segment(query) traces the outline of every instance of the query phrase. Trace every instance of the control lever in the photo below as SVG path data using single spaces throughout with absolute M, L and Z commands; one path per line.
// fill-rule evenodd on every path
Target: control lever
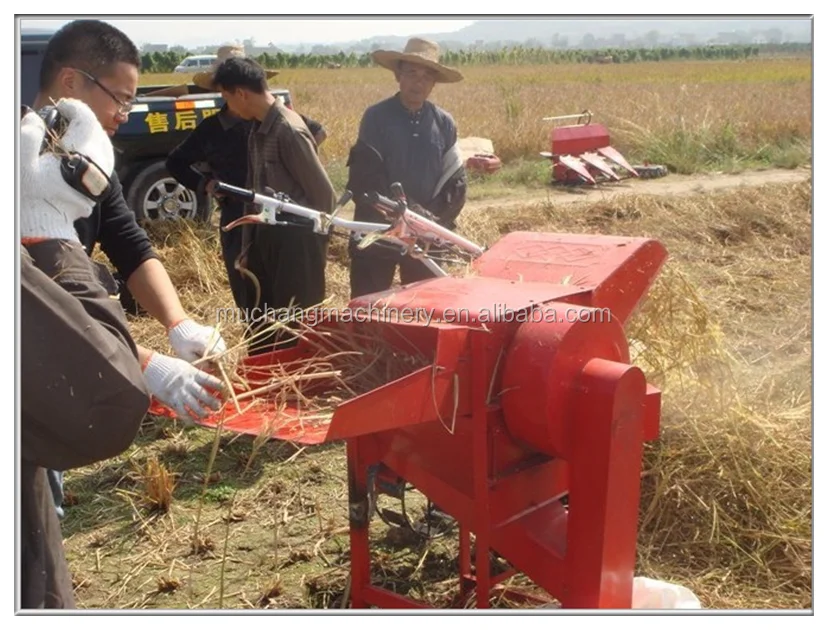
M 401 200 L 393 200 L 386 197 L 375 191 L 369 193 L 365 193 L 364 197 L 371 205 L 384 214 L 391 215 L 394 220 L 404 215 L 406 208 L 405 202 Z
M 390 191 L 392 198 L 396 203 L 397 210 L 401 215 L 407 209 L 434 222 L 439 223 L 438 218 L 432 213 L 426 209 L 418 205 L 413 206 L 409 206 L 402 184 L 399 182 L 395 182 L 390 185 Z
M 346 190 L 343 194 L 339 200 L 336 205 L 336 211 L 340 210 L 352 200 L 353 194 L 351 190 Z
M 390 191 L 393 199 L 398 202 L 406 203 L 406 198 L 402 184 L 399 182 L 393 182 L 390 187 Z
M 335 208 L 330 217 L 331 221 L 335 218 L 340 211 L 351 201 L 353 197 L 353 193 L 349 190 L 345 190 L 343 194 L 340 198 L 335 207 Z

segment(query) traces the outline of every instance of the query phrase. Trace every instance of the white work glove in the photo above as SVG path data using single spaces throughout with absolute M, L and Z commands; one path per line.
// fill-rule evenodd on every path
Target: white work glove
M 152 396 L 176 412 L 178 418 L 190 424 L 192 420 L 205 418 L 210 414 L 210 410 L 216 411 L 220 409 L 221 402 L 217 395 L 210 392 L 207 388 L 218 391 L 222 388 L 222 382 L 217 378 L 191 365 L 183 360 L 154 352 L 143 371 L 145 381 Z
M 73 224 L 76 220 L 90 215 L 94 206 L 93 201 L 66 183 L 61 172 L 61 157 L 48 150 L 41 155 L 40 151 L 46 134 L 46 125 L 36 112 L 30 112 L 21 120 L 20 145 L 20 216 L 21 238 L 61 239 L 79 241 Z M 108 177 L 114 167 L 114 153 L 111 141 L 90 108 L 82 102 L 74 99 L 61 99 L 56 106 L 59 112 L 69 123 L 60 140 L 61 146 L 66 150 L 83 154 L 95 162 Z M 101 192 L 108 183 L 105 178 L 92 178 L 95 171 L 90 169 L 87 182 L 101 186 Z
M 203 357 L 222 353 L 226 351 L 226 344 L 222 337 L 215 328 L 201 325 L 190 319 L 185 319 L 170 329 L 168 333 L 169 341 L 176 355 L 180 358 L 190 363 L 199 360 Z

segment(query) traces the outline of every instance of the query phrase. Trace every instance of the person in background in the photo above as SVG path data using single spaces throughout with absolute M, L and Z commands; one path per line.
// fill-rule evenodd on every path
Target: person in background
M 324 213 L 331 213 L 336 202 L 333 186 L 318 156 L 317 145 L 302 118 L 295 112 L 285 107 L 267 88 L 265 70 L 250 58 L 233 57 L 224 61 L 216 70 L 214 81 L 231 111 L 241 118 L 252 122 L 248 145 L 247 188 L 261 192 L 268 188 L 285 194 L 296 203 Z M 242 228 L 242 251 L 236 264 L 252 273 L 259 281 L 261 288 L 259 299 L 247 294 L 246 311 L 255 314 L 248 333 L 261 336 L 250 341 L 249 354 L 256 354 L 292 344 L 291 336 L 276 330 L 267 331 L 267 316 L 285 309 L 303 309 L 319 305 L 324 299 L 328 238 L 305 227 L 256 225 L 254 206 L 246 206 Z
M 234 265 L 242 251 L 242 230 L 222 231 L 224 227 L 244 215 L 244 202 L 216 193 L 214 189 L 216 180 L 238 187 L 245 187 L 247 183 L 248 149 L 248 138 L 253 124 L 252 120 L 245 120 L 234 114 L 225 103 L 218 113 L 203 120 L 167 158 L 166 166 L 171 175 L 181 184 L 194 191 L 205 191 L 217 199 L 220 209 L 220 240 L 223 259 L 234 301 L 238 308 L 243 309 L 247 303 L 246 291 L 255 290 Z M 214 83 L 215 70 L 223 60 L 233 57 L 245 58 L 244 47 L 224 46 L 217 51 L 217 63 L 210 71 L 198 73 L 193 77 L 193 83 L 201 88 L 213 91 L 217 88 Z M 319 147 L 327 136 L 322 125 L 300 114 Z M 266 80 L 278 75 L 278 71 L 265 70 Z M 207 166 L 206 172 L 197 168 L 202 164 Z

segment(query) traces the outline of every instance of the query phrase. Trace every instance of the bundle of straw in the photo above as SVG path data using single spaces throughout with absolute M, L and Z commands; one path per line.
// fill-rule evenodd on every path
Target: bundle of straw
M 278 328 L 292 336 L 290 353 L 274 353 L 246 361 L 238 360 L 238 351 L 248 346 L 255 336 L 210 358 L 221 366 L 233 361 L 232 398 L 238 413 L 264 406 L 273 409 L 276 416 L 286 414 L 304 424 L 317 425 L 329 422 L 336 408 L 344 402 L 390 383 L 430 364 L 432 359 L 410 344 L 403 350 L 404 340 L 400 337 L 400 343 L 392 343 L 378 335 L 361 331 L 358 326 L 331 323 L 313 328 L 300 318 L 291 322 L 274 322 L 255 335 L 267 335 Z

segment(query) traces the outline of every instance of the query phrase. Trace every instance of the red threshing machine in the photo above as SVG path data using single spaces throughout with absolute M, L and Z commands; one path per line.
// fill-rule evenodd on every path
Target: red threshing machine
M 281 409 L 282 421 L 272 437 L 307 444 L 345 440 L 347 453 L 352 607 L 409 608 L 427 605 L 381 587 L 373 580 L 369 532 L 383 480 L 406 480 L 456 521 L 459 532 L 459 602 L 475 597 L 477 608 L 488 607 L 491 595 L 507 577 L 520 572 L 565 608 L 631 608 L 636 553 L 643 442 L 658 438 L 660 421 L 660 393 L 631 362 L 624 325 L 657 276 L 668 254 L 655 240 L 606 236 L 513 232 L 474 255 L 473 275 L 460 278 L 447 275 L 352 300 L 349 307 L 373 314 L 362 321 L 343 324 L 402 349 L 414 348 L 431 359 L 428 365 L 339 405 L 329 424 L 309 428 L 291 420 L 291 409 Z M 395 226 L 385 234 L 404 242 L 414 232 L 421 239 L 439 241 L 440 229 L 427 233 L 428 223 L 395 201 L 376 196 Z M 228 404 L 224 429 L 257 435 L 272 410 L 236 416 Z M 248 359 L 250 364 L 288 362 L 314 351 L 302 338 L 295 347 Z M 314 217 L 307 209 L 251 193 L 247 197 L 279 211 L 259 220 L 268 224 L 291 213 Z M 430 313 L 428 322 L 382 318 L 391 309 Z M 505 572 L 497 572 L 491 551 L 509 563 Z M 217 414 L 204 424 L 212 427 L 223 417 Z M 350 230 L 356 224 L 339 222 Z
M 581 114 L 550 117 L 543 118 L 544 122 L 553 122 L 576 119 L 576 124 L 554 127 L 550 132 L 551 151 L 541 152 L 541 156 L 551 160 L 553 181 L 563 184 L 595 184 L 608 181 L 619 181 L 623 178 L 661 176 L 666 174 L 664 167 L 647 165 L 635 167 L 631 166 L 619 151 L 610 145 L 609 130 L 604 125 L 592 122 L 592 112 L 586 111 Z

